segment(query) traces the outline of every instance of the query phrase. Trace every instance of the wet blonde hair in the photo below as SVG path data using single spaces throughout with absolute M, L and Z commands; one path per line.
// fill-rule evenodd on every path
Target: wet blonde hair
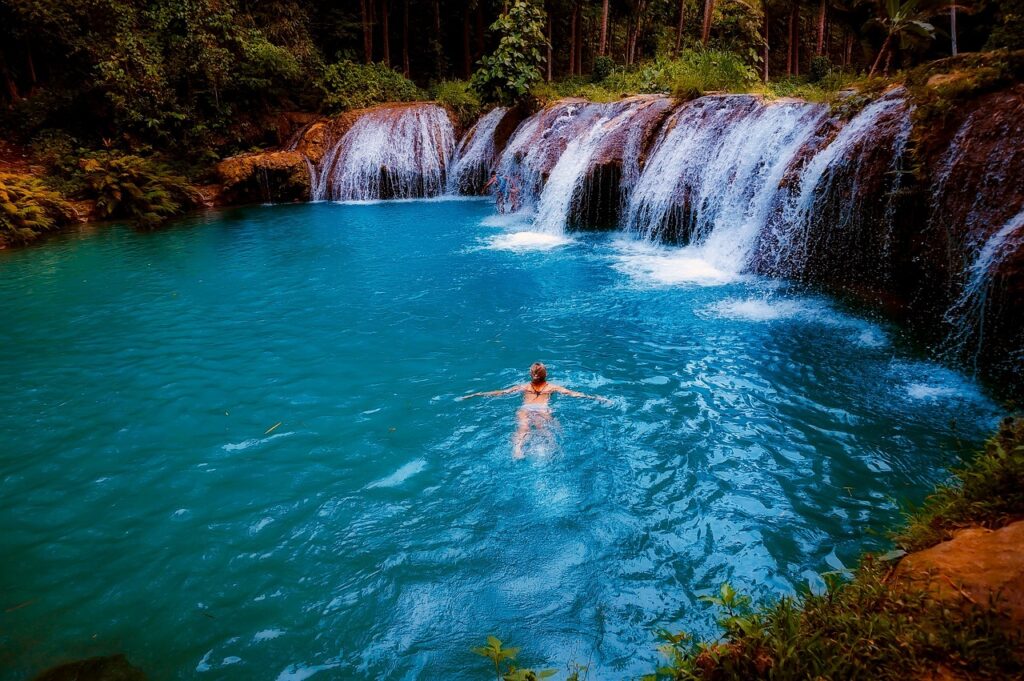
M 534 362 L 530 368 L 530 375 L 532 379 L 543 381 L 546 380 L 547 373 L 545 365 L 539 362 Z

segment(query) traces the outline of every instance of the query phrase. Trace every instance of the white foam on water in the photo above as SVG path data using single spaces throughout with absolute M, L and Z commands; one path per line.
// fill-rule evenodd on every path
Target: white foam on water
M 493 250 L 526 251 L 549 250 L 570 244 L 573 240 L 560 234 L 526 231 L 522 231 L 503 234 L 489 238 L 487 248 Z
M 955 400 L 976 403 L 985 403 L 986 399 L 976 384 L 964 376 L 952 370 L 939 365 L 926 362 L 894 361 L 889 369 L 891 374 L 909 400 L 925 402 L 934 402 Z
M 230 443 L 222 446 L 223 451 L 241 451 L 264 444 L 278 438 L 291 436 L 295 432 L 286 432 L 284 433 L 276 433 L 270 436 L 263 438 L 252 438 L 239 443 Z
M 911 383 L 906 386 L 906 392 L 912 399 L 919 400 L 934 400 L 955 397 L 959 394 L 958 390 L 950 386 L 936 385 L 932 385 L 921 383 Z
M 260 642 L 275 639 L 281 636 L 285 633 L 283 630 L 275 629 L 269 629 L 265 630 L 262 630 L 253 635 L 253 642 Z
M 802 302 L 790 299 L 728 299 L 710 306 L 709 310 L 717 316 L 731 319 L 760 322 L 794 318 L 805 316 L 809 311 L 807 306 Z
M 651 285 L 668 285 L 691 284 L 703 286 L 716 286 L 736 282 L 744 277 L 732 271 L 720 269 L 707 260 L 701 257 L 699 250 L 691 247 L 679 248 L 662 247 L 648 242 L 630 241 L 621 241 L 614 244 L 619 252 L 615 257 L 614 267 L 639 283 Z
M 508 213 L 502 214 L 498 213 L 485 217 L 479 224 L 486 227 L 495 227 L 507 229 L 518 229 L 521 231 L 527 231 L 533 221 L 533 212 L 525 209 L 514 213 Z
M 407 480 L 425 469 L 427 465 L 426 461 L 422 459 L 418 459 L 404 465 L 390 475 L 367 485 L 367 489 L 380 488 L 389 488 L 399 486 Z
M 327 663 L 329 664 L 304 666 L 300 664 L 294 664 L 287 667 L 276 677 L 276 681 L 303 681 L 322 671 L 338 668 L 340 663 Z

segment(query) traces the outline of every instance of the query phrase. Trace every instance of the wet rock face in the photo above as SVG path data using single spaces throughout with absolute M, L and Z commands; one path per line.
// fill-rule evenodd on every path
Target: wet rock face
M 1019 521 L 997 530 L 974 528 L 961 530 L 952 539 L 925 550 L 908 555 L 900 563 L 896 571 L 897 578 L 916 587 L 925 589 L 941 600 L 956 606 L 979 606 L 986 609 L 993 602 L 1009 632 L 1024 632 L 1024 521 Z
M 944 316 L 951 332 L 946 347 L 950 354 L 978 369 L 1024 389 L 1024 317 L 1019 306 L 1024 289 L 1024 85 L 989 94 L 948 111 L 944 126 L 922 131 L 918 160 L 925 170 L 923 195 L 927 197 L 926 220 L 917 216 L 923 232 L 917 255 L 929 271 L 941 275 L 936 287 L 946 305 Z
M 309 173 L 306 162 L 299 151 L 271 151 L 238 156 L 227 159 L 218 164 L 217 172 L 223 187 L 221 198 L 228 203 L 261 202 L 284 202 L 308 200 L 310 195 Z
M 56 666 L 42 672 L 35 676 L 32 681 L 146 681 L 146 675 L 138 668 L 130 664 L 124 655 L 119 655 L 89 658 Z

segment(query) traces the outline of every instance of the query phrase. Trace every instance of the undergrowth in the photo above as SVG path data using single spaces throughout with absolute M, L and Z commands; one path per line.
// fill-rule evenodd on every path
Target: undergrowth
M 75 216 L 72 208 L 60 194 L 46 186 L 40 179 L 27 175 L 0 173 L 0 245 L 29 243 L 43 234 L 54 230 L 61 225 L 73 220 Z

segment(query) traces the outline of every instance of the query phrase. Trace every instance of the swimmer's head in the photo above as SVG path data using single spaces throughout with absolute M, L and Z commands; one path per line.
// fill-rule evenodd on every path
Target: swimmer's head
M 529 370 L 531 378 L 534 382 L 542 382 L 546 380 L 547 373 L 546 368 L 541 362 L 536 362 L 530 366 L 530 370 Z

